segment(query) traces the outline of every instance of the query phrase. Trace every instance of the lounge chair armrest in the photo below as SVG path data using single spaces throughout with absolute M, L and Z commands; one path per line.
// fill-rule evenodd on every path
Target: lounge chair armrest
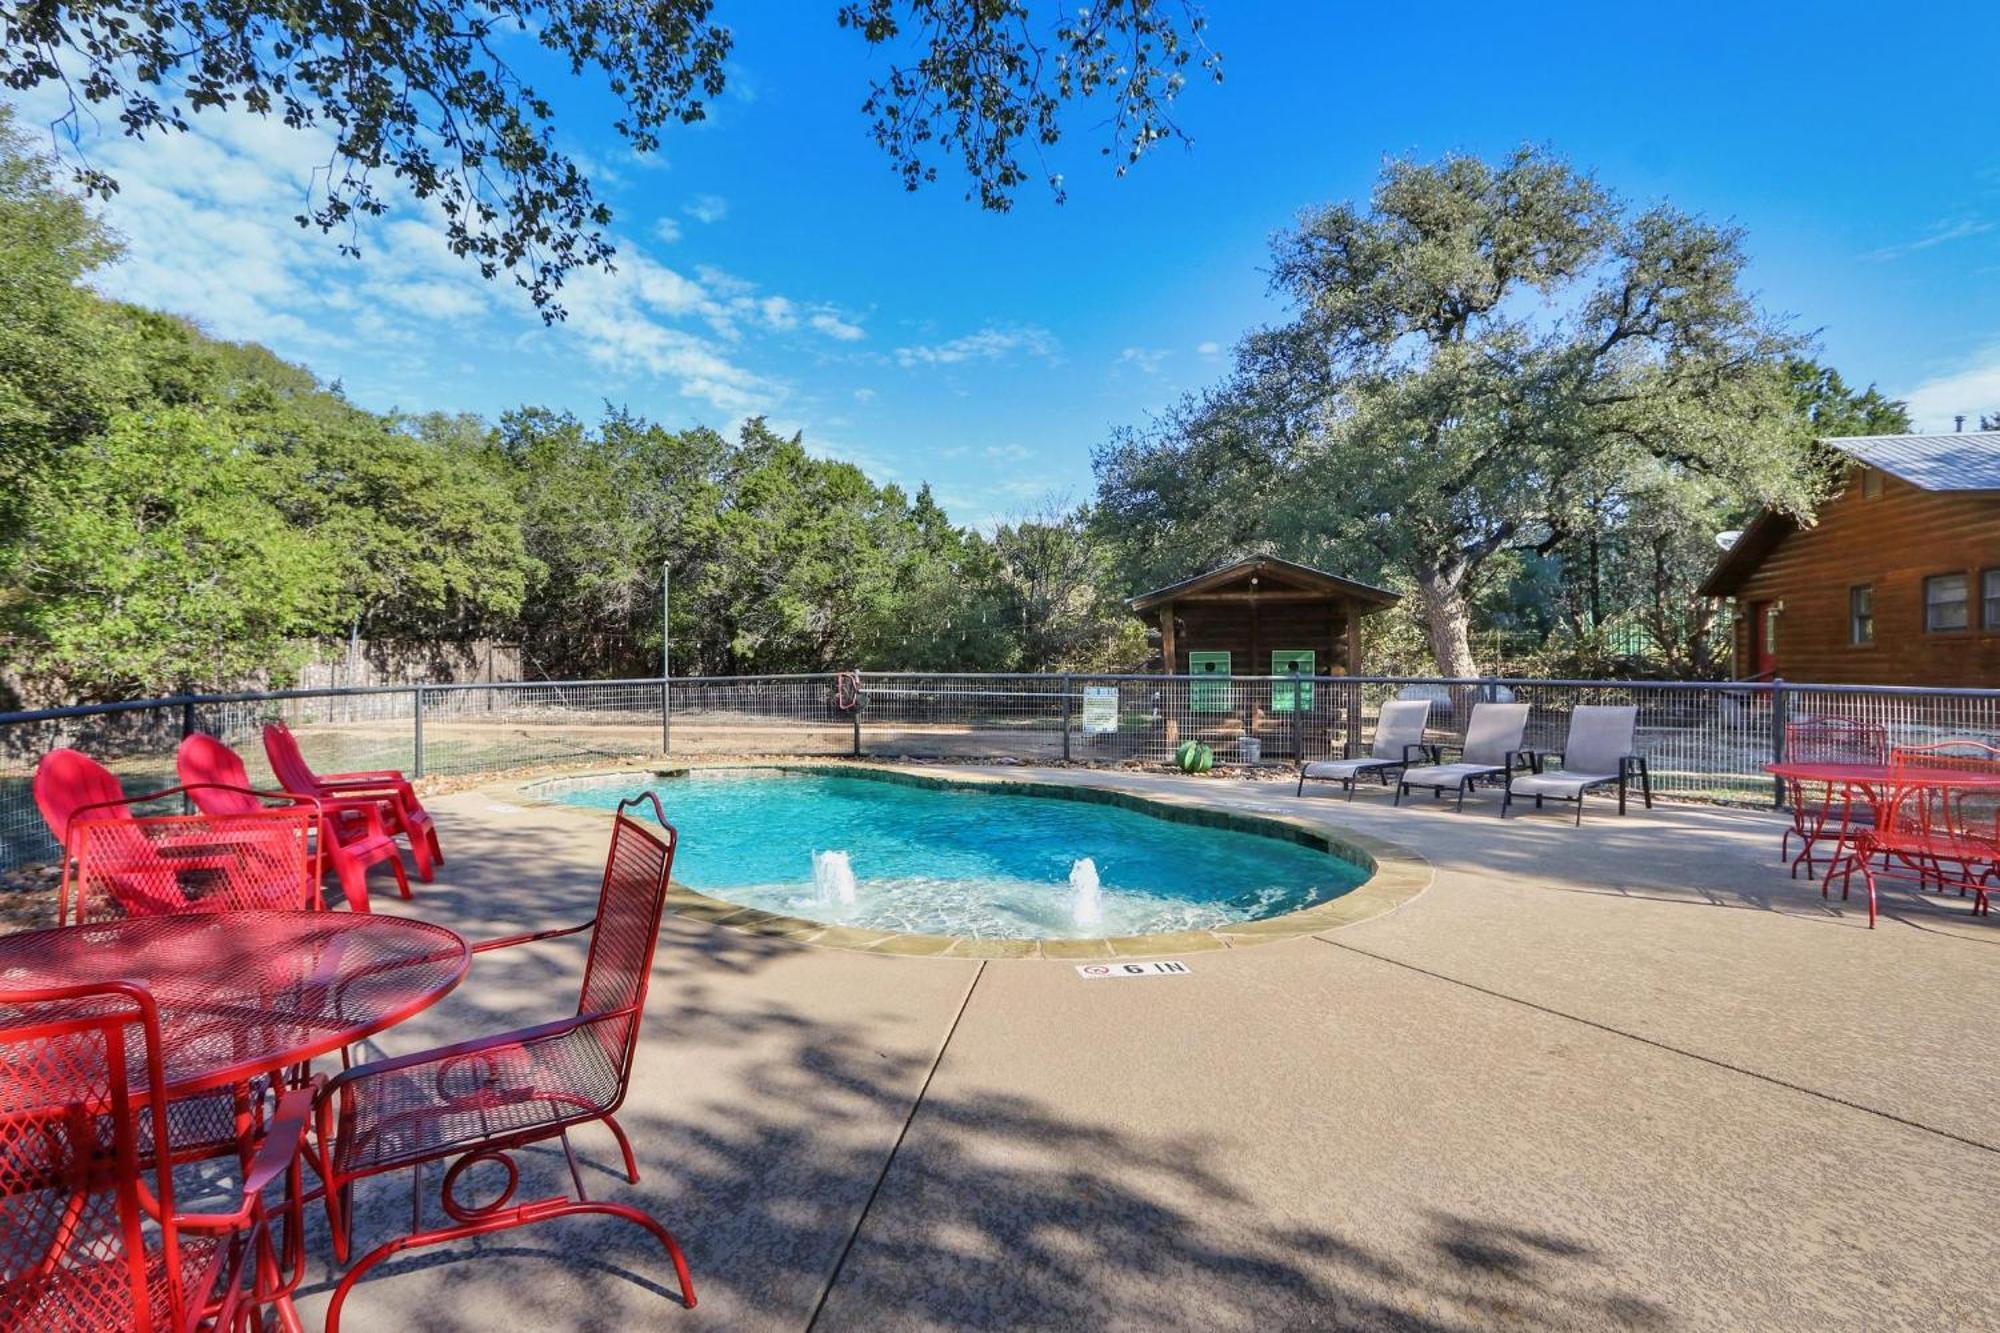
M 319 784 L 321 789 L 339 796 L 352 796 L 358 798 L 372 794 L 378 799 L 403 799 L 409 796 L 412 790 L 408 782 L 401 779 L 386 779 L 378 781 L 360 781 L 343 779 L 335 781 L 322 780 Z
M 1435 743 L 1425 742 L 1406 743 L 1403 748 L 1402 763 L 1407 766 L 1420 760 L 1427 760 L 1434 764 L 1440 762 L 1441 747 Z
M 1503 767 L 1510 776 L 1518 769 L 1524 772 L 1537 773 L 1541 771 L 1534 750 L 1508 750 L 1503 757 Z
M 321 778 L 322 784 L 331 787 L 345 785 L 386 785 L 407 784 L 407 778 L 403 772 L 396 770 L 378 770 L 350 772 L 326 775 Z

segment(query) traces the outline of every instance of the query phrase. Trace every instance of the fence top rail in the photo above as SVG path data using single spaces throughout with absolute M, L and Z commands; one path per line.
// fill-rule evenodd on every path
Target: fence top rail
M 1224 683 L 1298 683 L 1333 687 L 1358 685 L 1445 688 L 1551 688 L 1647 691 L 1686 691 L 1756 695 L 1823 694 L 2000 701 L 2000 689 L 1757 681 L 1586 680 L 1494 677 L 1458 678 L 1407 676 L 1256 676 L 1202 677 L 1145 673 L 959 673 L 863 672 L 863 681 L 965 683 L 1035 681 L 1053 686 L 1095 682 L 1151 684 Z M 832 680 L 834 672 L 724 677 L 625 678 L 605 680 L 486 682 L 366 686 L 192 694 L 67 706 L 49 709 L 0 712 L 0 725 L 19 725 L 96 716 L 216 705 L 424 693 L 428 695 L 509 690 L 575 691 L 590 688 L 684 686 L 735 688 Z

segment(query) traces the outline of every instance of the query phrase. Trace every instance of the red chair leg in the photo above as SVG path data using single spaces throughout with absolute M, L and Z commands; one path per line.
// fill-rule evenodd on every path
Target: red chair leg
M 505 1231 L 558 1217 L 593 1214 L 622 1218 L 642 1226 L 661 1242 L 674 1266 L 685 1309 L 695 1308 L 696 1300 L 685 1256 L 669 1231 L 650 1215 L 628 1205 L 556 1198 L 499 1210 L 491 1217 L 479 1218 L 462 1225 L 414 1233 L 389 1240 L 368 1253 L 343 1275 L 335 1289 L 325 1314 L 324 1333 L 338 1333 L 341 1310 L 350 1291 L 371 1268 L 405 1250 Z
M 419 880 L 428 884 L 434 880 L 432 850 L 428 839 L 421 829 L 411 830 L 408 840 L 412 859 L 414 862 Z
M 612 1132 L 621 1151 L 626 1169 L 629 1183 L 636 1184 L 640 1181 L 640 1175 L 632 1148 L 626 1135 L 613 1116 L 607 1114 L 602 1117 L 603 1122 Z
M 366 866 L 361 864 L 353 857 L 335 849 L 330 852 L 329 857 L 335 868 L 349 912 L 366 913 L 370 911 L 368 891 L 366 885 Z

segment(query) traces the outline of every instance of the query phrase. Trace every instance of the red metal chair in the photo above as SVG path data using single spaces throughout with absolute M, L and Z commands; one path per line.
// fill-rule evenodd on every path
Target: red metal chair
M 223 1214 L 177 1211 L 166 1121 L 149 1110 L 166 1103 L 157 1012 L 146 988 L 129 982 L 98 986 L 0 992 L 0 1216 L 0 1329 L 58 1333 L 241 1327 L 262 1305 L 272 1305 L 286 1329 L 300 1327 L 290 1296 L 302 1274 L 300 1150 L 314 1089 L 302 1087 L 287 1096 L 245 1166 L 236 1208 Z M 264 1201 L 268 1187 L 283 1181 L 285 1201 L 274 1209 Z
M 242 757 L 215 737 L 194 732 L 183 739 L 177 751 L 177 770 L 196 807 L 204 814 L 219 818 L 249 814 L 267 808 L 267 800 L 306 804 L 314 810 L 318 832 L 317 851 L 336 873 L 349 910 L 366 913 L 370 907 L 365 875 L 370 867 L 386 861 L 392 868 L 401 897 L 409 900 L 411 892 L 394 835 L 384 826 L 380 802 L 372 799 L 341 800 L 284 793 L 260 793 L 252 790 Z
M 1872 819 L 1871 807 L 1855 805 L 1848 790 L 1836 793 L 1830 784 L 1822 784 L 1816 792 L 1809 792 L 1803 782 L 1790 778 L 1786 797 L 1793 823 L 1781 840 L 1781 858 L 1788 857 L 1793 878 L 1803 863 L 1809 879 L 1815 878 L 1814 853 L 1819 844 L 1832 843 L 1830 860 L 1839 858 L 1843 848 L 1852 846 Z M 1788 762 L 1846 764 L 1864 767 L 1882 767 L 1888 763 L 1889 745 L 1885 726 L 1843 718 L 1810 716 L 1787 722 L 1784 754 Z M 1801 841 L 1801 853 L 1790 857 L 1789 842 L 1796 835 Z
M 568 1129 L 603 1122 L 619 1144 L 629 1181 L 640 1178 L 630 1143 L 614 1117 L 626 1094 L 677 840 L 651 792 L 620 803 L 595 918 L 583 925 L 486 942 L 476 952 L 593 930 L 577 1013 L 568 1018 L 352 1068 L 329 1079 L 317 1103 L 317 1160 L 338 1261 L 349 1258 L 354 1181 L 405 1167 L 414 1168 L 412 1230 L 372 1249 L 342 1276 L 328 1306 L 325 1329 L 337 1333 L 342 1305 L 356 1283 L 375 1265 L 400 1252 L 572 1215 L 602 1214 L 634 1221 L 660 1240 L 673 1263 L 686 1307 L 696 1302 L 681 1248 L 664 1226 L 637 1207 L 589 1200 L 569 1142 Z M 512 1204 L 519 1179 L 513 1151 L 548 1139 L 560 1139 L 576 1193 Z M 454 1192 L 463 1171 L 479 1161 L 499 1163 L 507 1181 L 495 1200 L 468 1206 Z M 454 1225 L 421 1229 L 420 1193 L 422 1164 L 454 1158 L 442 1179 L 441 1204 Z M 664 837 L 624 814 L 643 799 L 653 803 Z
M 291 793 L 329 800 L 375 800 L 381 805 L 384 822 L 392 834 L 400 834 L 407 839 L 420 879 L 427 884 L 434 879 L 434 867 L 445 862 L 433 820 L 418 800 L 411 785 L 401 772 L 390 770 L 319 775 L 307 764 L 295 737 L 281 720 L 265 725 L 263 739 L 268 761 L 281 786 Z
M 229 813 L 138 817 L 131 806 L 181 794 L 195 800 L 199 793 L 181 786 L 128 799 L 114 775 L 80 752 L 60 748 L 45 755 L 37 767 L 33 791 L 48 827 L 65 851 L 58 912 L 61 924 L 133 915 L 268 908 L 300 908 L 318 905 L 319 860 L 310 838 L 317 816 L 310 805 Z

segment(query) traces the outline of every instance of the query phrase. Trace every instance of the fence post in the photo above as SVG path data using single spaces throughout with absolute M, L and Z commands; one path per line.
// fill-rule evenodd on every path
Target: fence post
M 1782 677 L 1775 677 L 1773 686 L 1771 751 L 1774 763 L 1782 763 L 1786 757 L 1786 734 L 1789 728 L 1790 692 Z M 1787 785 L 1783 778 L 1774 776 L 1773 800 L 1774 808 L 1782 810 L 1786 806 Z
M 663 675 L 661 687 L 662 756 L 671 755 L 671 711 L 669 678 Z
M 185 738 L 195 733 L 196 726 L 195 703 L 191 700 L 184 700 L 181 705 L 181 737 Z
M 856 687 L 854 704 L 850 711 L 852 727 L 852 756 L 857 758 L 863 755 L 861 720 L 862 678 L 858 670 L 855 674 L 856 680 Z M 836 676 L 835 689 L 838 694 L 838 677 Z
M 417 778 L 422 778 L 425 774 L 425 748 L 424 725 L 425 689 L 421 683 L 414 687 L 413 716 L 413 775 Z
M 1073 679 L 1070 675 L 1065 674 L 1061 679 L 1062 700 L 1061 706 L 1062 744 L 1062 758 L 1065 763 L 1071 760 L 1072 683 Z

